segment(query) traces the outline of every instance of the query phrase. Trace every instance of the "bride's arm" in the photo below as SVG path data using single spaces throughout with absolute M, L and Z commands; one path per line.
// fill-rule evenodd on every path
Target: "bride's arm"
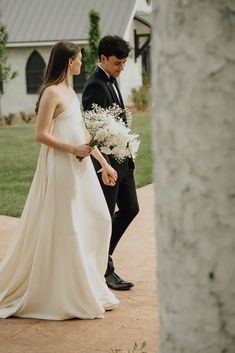
M 106 185 L 113 186 L 115 185 L 117 178 L 117 173 L 115 169 L 110 165 L 99 150 L 97 146 L 94 146 L 94 147 L 91 153 L 93 156 L 93 157 L 97 159 L 101 165 L 102 169 L 102 180 Z
M 88 156 L 93 149 L 85 144 L 79 146 L 70 144 L 64 143 L 55 137 L 50 133 L 50 129 L 52 122 L 54 113 L 56 108 L 60 103 L 60 99 L 54 87 L 50 87 L 46 88 L 42 95 L 37 116 L 36 122 L 35 141 L 45 144 L 50 147 L 66 152 L 71 153 L 77 156 L 84 157 Z
M 111 167 L 111 166 L 103 156 L 101 152 L 99 150 L 97 146 L 94 146 L 92 150 L 91 155 L 96 159 L 97 159 L 100 164 L 102 168 L 101 170 L 102 172 L 102 179 L 105 185 L 114 186 L 117 179 L 117 173 L 115 169 Z M 87 141 L 89 141 L 91 140 L 91 136 L 85 126 L 85 124 L 83 124 Z

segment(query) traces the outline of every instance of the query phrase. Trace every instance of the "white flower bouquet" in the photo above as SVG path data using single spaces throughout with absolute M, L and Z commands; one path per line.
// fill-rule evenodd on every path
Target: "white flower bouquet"
M 119 162 L 122 162 L 125 158 L 130 157 L 135 158 L 140 144 L 139 135 L 131 133 L 132 114 L 126 109 L 121 109 L 118 105 L 114 104 L 110 107 L 105 109 L 95 104 L 92 105 L 92 110 L 85 111 L 83 115 L 85 125 L 91 137 L 89 144 L 91 146 L 97 146 L 103 154 L 111 155 Z

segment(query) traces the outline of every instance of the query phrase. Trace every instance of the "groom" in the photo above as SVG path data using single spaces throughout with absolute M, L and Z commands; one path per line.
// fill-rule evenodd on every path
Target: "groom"
M 139 209 L 134 178 L 134 161 L 130 158 L 126 158 L 123 162 L 119 163 L 115 160 L 113 155 L 105 156 L 105 157 L 118 174 L 118 178 L 115 186 L 106 186 L 102 181 L 102 173 L 100 164 L 95 160 L 93 160 L 94 166 L 97 172 L 106 200 L 112 219 L 112 231 L 109 252 L 109 257 L 107 269 L 105 275 L 107 285 L 111 288 L 117 290 L 127 290 L 135 285 L 131 282 L 121 279 L 115 272 L 113 261 L 111 257 L 119 241 L 127 228 L 139 211 Z M 129 43 L 122 39 L 121 37 L 108 35 L 102 38 L 99 43 L 98 50 L 99 63 L 95 71 L 87 82 L 83 91 L 82 100 L 84 110 L 90 110 L 94 102 L 103 108 L 107 108 L 115 103 L 123 109 L 124 105 L 122 97 L 116 79 L 120 75 L 123 70 L 130 51 Z

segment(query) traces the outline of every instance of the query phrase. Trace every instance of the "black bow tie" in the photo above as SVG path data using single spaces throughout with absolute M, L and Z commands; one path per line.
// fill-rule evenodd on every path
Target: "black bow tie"
M 111 83 L 115 84 L 117 81 L 115 77 L 111 76 L 110 77 L 109 79 Z

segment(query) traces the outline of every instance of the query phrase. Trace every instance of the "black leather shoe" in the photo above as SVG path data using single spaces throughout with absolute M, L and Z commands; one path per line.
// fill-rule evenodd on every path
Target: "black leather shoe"
M 111 273 L 104 278 L 106 278 L 106 282 L 109 288 L 116 290 L 120 290 L 120 291 L 124 290 L 128 290 L 134 286 L 134 284 L 133 283 L 122 280 L 115 272 L 113 272 Z

